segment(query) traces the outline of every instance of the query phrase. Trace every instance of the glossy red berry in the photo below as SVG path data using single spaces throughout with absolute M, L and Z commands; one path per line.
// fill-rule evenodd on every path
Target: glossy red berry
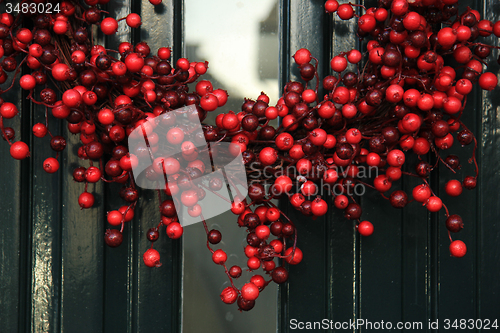
M 142 22 L 141 23 L 141 18 L 138 14 L 132 13 L 128 15 L 127 14 L 126 21 L 127 25 L 133 28 L 137 28 L 141 26 Z
M 143 255 L 143 259 L 144 263 L 147 267 L 159 267 L 162 265 L 160 261 L 160 255 L 158 251 L 154 249 L 151 248 L 146 251 Z
M 21 141 L 17 141 L 10 146 L 10 153 L 13 158 L 19 160 L 21 160 L 29 156 L 29 148 L 26 143 L 25 143 Z
M 43 162 L 43 169 L 48 173 L 54 173 L 57 171 L 58 171 L 60 165 L 56 158 L 50 157 Z
M 8 119 L 10 119 L 14 117 L 18 114 L 18 108 L 12 103 L 8 102 L 4 102 L 0 107 L 0 115 L 5 118 Z
M 212 259 L 215 264 L 221 265 L 225 264 L 225 263 L 227 259 L 227 255 L 223 250 L 219 249 L 212 254 Z
M 316 216 L 322 216 L 326 214 L 328 209 L 328 205 L 325 200 L 324 200 L 320 198 L 317 198 L 311 202 L 311 210 L 313 215 Z
M 347 4 L 341 4 L 337 9 L 337 15 L 343 20 L 347 20 L 351 19 L 354 15 L 354 11 L 351 5 Z
M 311 61 L 311 55 L 310 51 L 304 48 L 303 48 L 301 49 L 300 49 L 295 53 L 293 57 L 295 61 L 298 65 L 302 65 Z
M 102 32 L 106 35 L 111 35 L 116 33 L 118 28 L 118 22 L 113 18 L 109 17 L 104 19 L 103 19 L 101 23 L 101 28 Z
M 181 237 L 183 233 L 183 228 L 180 223 L 176 222 L 173 222 L 169 224 L 166 229 L 167 236 L 172 239 L 177 239 Z
M 251 283 L 246 283 L 241 289 L 241 295 L 245 300 L 252 301 L 258 298 L 259 294 L 259 290 L 257 286 L 255 284 Z
M 31 90 L 35 88 L 36 84 L 35 78 L 31 75 L 29 74 L 25 74 L 27 75 L 23 75 L 20 79 L 20 83 L 19 81 L 21 88 L 23 88 L 25 90 Z
M 338 0 L 327 0 L 325 3 L 325 11 L 328 13 L 332 13 L 336 11 L 338 9 L 339 5 L 337 1 Z M 499 30 L 500 32 L 500 27 Z M 499 34 L 500 36 L 500 33 Z
M 268 166 L 273 164 L 277 161 L 278 157 L 278 155 L 275 149 L 271 147 L 265 147 L 260 151 L 259 155 L 259 159 L 262 163 L 264 165 Z
M 363 221 L 357 225 L 357 229 L 360 234 L 364 236 L 369 236 L 373 234 L 374 228 L 372 223 L 368 221 Z
M 479 84 L 482 89 L 487 90 L 493 90 L 498 84 L 498 80 L 496 75 L 490 72 L 484 72 L 479 78 Z
M 431 191 L 429 187 L 425 184 L 422 184 L 415 187 L 412 192 L 413 197 L 415 200 L 415 201 L 423 203 L 424 202 L 431 196 Z
M 431 212 L 437 212 L 441 209 L 443 205 L 441 200 L 439 197 L 435 196 L 432 196 L 428 198 L 425 204 L 426 208 Z
M 459 196 L 462 192 L 463 191 L 462 184 L 460 181 L 456 180 L 453 179 L 453 180 L 448 181 L 445 186 L 445 190 L 447 194 L 454 197 Z
M 90 193 L 86 192 L 84 192 L 79 196 L 78 201 L 79 204 L 82 209 L 91 208 L 93 205 L 95 200 L 94 196 Z
M 451 256 L 459 258 L 464 257 L 467 251 L 467 248 L 464 242 L 460 240 L 455 240 L 450 244 L 449 248 Z
M 291 247 L 284 252 L 285 260 L 290 264 L 295 265 L 301 262 L 303 258 L 303 254 L 301 250 L 297 247 L 296 247 L 294 252 L 292 255 L 293 248 Z
M 130 72 L 135 73 L 140 71 L 144 65 L 144 59 L 136 53 L 131 53 L 125 57 L 125 64 Z

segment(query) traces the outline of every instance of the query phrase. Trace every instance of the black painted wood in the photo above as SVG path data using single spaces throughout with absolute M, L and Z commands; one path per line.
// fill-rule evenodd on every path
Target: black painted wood
M 41 170 L 41 163 L 48 156 L 55 156 L 48 145 L 48 139 L 31 138 L 31 125 L 43 120 L 44 108 L 29 106 L 20 90 L 15 89 L 2 96 L 23 106 L 20 117 L 4 122 L 16 130 L 16 137 L 30 143 L 32 158 L 20 162 L 10 159 L 6 142 L 0 144 L 0 185 L 3 190 L 0 196 L 0 319 L 2 332 L 112 332 L 181 331 L 182 263 L 181 242 L 162 238 L 156 247 L 161 251 L 163 266 L 155 271 L 142 266 L 142 254 L 149 245 L 143 234 L 158 223 L 157 208 L 158 200 L 152 191 L 141 191 L 141 201 L 136 210 L 136 218 L 126 225 L 124 245 L 114 250 L 103 245 L 105 213 L 124 204 L 116 195 L 121 185 L 89 185 L 97 200 L 94 209 L 81 211 L 76 201 L 84 186 L 72 181 L 71 170 L 78 165 L 88 165 L 77 158 L 75 149 L 69 149 L 61 155 L 61 172 L 50 176 Z M 480 172 L 478 187 L 475 191 L 467 191 L 459 198 L 449 198 L 441 191 L 451 172 L 441 166 L 431 183 L 437 194 L 443 195 L 450 212 L 460 214 L 465 220 L 465 230 L 452 237 L 466 241 L 469 251 L 465 258 L 457 259 L 449 256 L 444 214 L 429 214 L 415 202 L 403 210 L 396 210 L 374 192 L 359 198 L 364 210 L 363 218 L 374 222 L 376 233 L 369 238 L 362 238 L 337 210 L 332 209 L 327 216 L 314 221 L 296 214 L 293 209 L 284 208 L 300 229 L 299 244 L 305 255 L 302 265 L 290 267 L 290 282 L 279 288 L 279 332 L 291 331 L 290 320 L 309 321 L 331 320 L 337 322 L 353 320 L 422 322 L 428 333 L 427 321 L 439 319 L 442 332 L 445 319 L 500 319 L 500 265 L 499 184 L 500 178 L 499 96 L 496 91 L 484 93 L 477 88 L 470 96 L 463 120 L 478 137 L 477 155 Z M 323 65 L 335 53 L 357 47 L 353 22 L 345 22 L 324 14 L 322 0 L 280 0 L 280 65 L 281 85 L 298 74 L 290 56 L 299 48 L 307 46 Z M 112 16 L 122 17 L 131 11 L 141 13 L 144 22 L 140 31 L 133 32 L 121 25 L 118 36 L 101 40 L 111 47 L 124 40 L 147 40 L 152 50 L 161 45 L 173 45 L 174 59 L 182 55 L 182 0 L 169 0 L 154 9 L 147 0 L 127 0 L 108 8 Z M 494 0 L 476 0 L 464 4 L 480 9 L 487 19 L 494 21 L 500 19 L 500 5 Z M 459 180 L 466 174 L 473 174 L 473 166 L 466 161 L 472 149 L 455 147 L 441 155 L 456 154 L 463 160 Z M 64 123 L 51 121 L 49 125 L 52 133 L 66 135 L 72 147 L 79 139 L 69 134 Z M 409 192 L 420 180 L 406 177 L 397 187 Z M 492 60 L 488 64 L 488 70 L 498 73 L 498 50 L 493 50 Z M 323 74 L 330 70 L 327 66 L 319 69 Z M 499 44 L 495 38 L 490 37 L 490 41 Z

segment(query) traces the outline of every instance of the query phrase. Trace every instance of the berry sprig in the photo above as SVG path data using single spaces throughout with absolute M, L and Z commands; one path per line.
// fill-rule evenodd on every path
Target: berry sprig
M 117 20 L 99 8 L 106 0 L 61 1 L 61 13 L 31 15 L 0 13 L 0 84 L 10 81 L 0 95 L 13 88 L 17 80 L 31 102 L 45 107 L 45 122 L 33 125 L 33 133 L 36 138 L 51 137 L 50 144 L 56 155 L 45 160 L 42 166 L 47 173 L 59 170 L 59 154 L 67 145 L 64 137 L 51 134 L 48 117 L 67 120 L 69 132 L 80 136 L 78 155 L 85 165 L 73 169 L 74 180 L 85 184 L 78 201 L 82 209 L 92 208 L 95 198 L 88 190 L 88 184 L 103 181 L 124 184 L 118 195 L 127 203 L 107 213 L 107 221 L 112 227 L 105 232 L 105 243 L 113 248 L 122 244 L 124 224 L 133 219 L 143 181 L 152 183 L 158 194 L 160 219 L 148 231 L 146 237 L 152 243 L 142 256 L 147 267 L 161 266 L 159 252 L 152 247 L 164 226 L 168 238 L 179 239 L 183 233 L 181 207 L 187 208 L 185 214 L 202 222 L 207 235 L 207 247 L 215 264 L 223 266 L 231 285 L 221 293 L 222 302 L 237 303 L 240 310 L 250 310 L 261 293 L 270 282 L 281 284 L 288 280 L 288 265 L 300 264 L 304 255 L 298 245 L 298 231 L 292 220 L 274 204 L 273 199 L 290 200 L 290 205 L 305 215 L 315 218 L 327 214 L 329 207 L 324 198 L 331 195 L 335 208 L 343 210 L 346 219 L 355 221 L 358 232 L 365 237 L 374 233 L 374 224 L 361 218 L 362 210 L 358 200 L 366 188 L 379 192 L 395 208 L 402 208 L 414 200 L 432 213 L 445 212 L 452 257 L 463 257 L 467 250 L 464 243 L 450 236 L 463 228 L 462 217 L 449 213 L 441 197 L 437 196 L 427 180 L 440 163 L 455 174 L 460 168 L 459 157 L 445 153 L 457 141 L 463 146 L 474 144 L 469 162 L 475 165 L 475 174 L 447 181 L 444 191 L 453 198 L 477 186 L 478 169 L 475 155 L 477 140 L 461 119 L 469 95 L 477 83 L 484 90 L 494 90 L 498 83 L 496 74 L 484 71 L 485 61 L 497 47 L 481 42 L 481 37 L 500 36 L 500 23 L 481 19 L 480 13 L 470 8 L 458 13 L 458 0 L 380 0 L 377 7 L 369 8 L 355 4 L 326 0 L 325 10 L 343 20 L 357 19 L 359 38 L 365 41 L 366 51 L 344 50 L 330 59 L 332 74 L 320 79 L 317 61 L 306 48 L 298 49 L 293 57 L 303 82 L 288 82 L 275 106 L 264 92 L 254 100 L 245 99 L 240 112 L 219 113 L 212 125 L 203 123 L 208 113 L 224 107 L 229 96 L 226 91 L 214 88 L 209 80 L 199 79 L 207 72 L 208 62 L 191 62 L 184 57 L 171 62 L 171 48 L 161 47 L 153 54 L 145 41 L 133 45 L 123 41 L 115 51 L 96 44 L 92 35 L 95 25 L 106 35 L 115 35 L 120 23 L 139 29 L 141 17 L 133 12 Z M 236 225 L 246 229 L 246 253 L 248 271 L 259 271 L 238 288 L 234 282 L 243 274 L 241 266 L 226 267 L 227 252 L 211 247 L 221 242 L 222 231 L 208 228 L 201 203 L 208 194 L 224 199 L 236 216 Z M 0 98 L 0 130 L 13 158 L 23 159 L 29 156 L 29 147 L 22 141 L 14 142 L 15 130 L 4 126 L 4 119 L 12 119 L 19 113 L 18 106 Z M 232 175 L 203 177 L 223 168 L 213 161 L 229 161 L 240 155 L 244 164 L 248 185 Z M 390 189 L 404 175 L 422 180 L 412 191 L 412 201 L 405 191 Z M 166 131 L 160 134 L 170 148 L 178 149 L 178 154 L 158 154 L 163 144 L 154 128 L 160 124 Z M 412 154 L 419 156 L 413 172 L 402 171 Z M 149 158 L 151 162 L 138 179 L 135 173 L 140 161 Z M 130 138 L 144 139 L 144 146 L 129 146 Z M 227 186 L 237 190 L 229 200 L 222 192 Z M 281 121 L 277 128 L 269 124 L 279 116 Z M 247 187 L 248 195 L 239 192 L 242 184 Z M 30 69 L 20 77 L 22 64 Z M 199 133 L 195 124 L 202 121 Z M 153 6 L 162 2 L 150 0 Z M 43 89 L 35 96 L 35 88 Z M 227 150 L 219 147 L 227 142 Z M 51 81 L 60 92 L 54 91 Z

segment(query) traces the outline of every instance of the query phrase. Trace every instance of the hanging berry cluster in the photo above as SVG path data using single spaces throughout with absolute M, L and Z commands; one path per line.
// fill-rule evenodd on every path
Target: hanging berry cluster
M 208 63 L 179 58 L 172 64 L 170 48 L 161 46 L 153 55 L 146 42 L 120 44 L 116 51 L 94 43 L 93 26 L 98 26 L 105 35 L 115 34 L 120 23 L 139 29 L 141 17 L 133 13 L 117 21 L 99 8 L 110 0 L 68 1 L 57 2 L 57 12 L 31 14 L 20 7 L 0 14 L 0 83 L 11 82 L 1 95 L 19 83 L 31 102 L 46 107 L 46 122 L 33 125 L 33 135 L 40 138 L 50 135 L 50 146 L 57 154 L 44 160 L 42 168 L 51 174 L 59 170 L 59 153 L 66 148 L 66 138 L 52 134 L 48 127 L 48 118 L 65 119 L 70 132 L 81 137 L 78 153 L 83 165 L 73 171 L 74 180 L 84 184 L 78 201 L 83 210 L 94 205 L 94 195 L 87 191 L 88 184 L 103 181 L 124 184 L 119 194 L 128 204 L 107 213 L 107 223 L 115 227 L 106 230 L 105 241 L 111 248 L 122 244 L 124 224 L 132 220 L 139 195 L 132 172 L 142 154 L 153 156 L 158 148 L 159 136 L 145 129 L 151 121 L 172 126 L 166 135 L 167 140 L 181 149 L 181 156 L 156 158 L 144 175 L 152 182 L 174 176 L 163 189 L 159 190 L 159 224 L 149 229 L 146 237 L 153 243 L 143 256 L 145 266 L 161 266 L 158 252 L 152 247 L 164 225 L 169 238 L 179 239 L 183 232 L 174 197 L 178 193 L 190 216 L 201 218 L 207 234 L 207 245 L 215 264 L 222 265 L 231 283 L 221 294 L 222 301 L 229 304 L 236 302 L 240 310 L 250 310 L 261 292 L 271 282 L 282 284 L 289 278 L 286 263 L 294 265 L 301 262 L 303 254 L 297 245 L 298 231 L 293 222 L 273 203 L 273 199 L 289 200 L 291 205 L 304 215 L 316 217 L 326 214 L 329 207 L 324 197 L 331 194 L 335 208 L 343 210 L 346 218 L 355 221 L 360 234 L 367 237 L 374 232 L 373 223 L 363 220 L 361 206 L 356 202 L 355 187 L 360 185 L 377 191 L 396 208 L 404 208 L 410 201 L 407 192 L 390 189 L 403 175 L 420 179 L 421 183 L 412 190 L 412 198 L 433 213 L 445 211 L 451 256 L 462 257 L 467 253 L 465 243 L 450 236 L 463 228 L 463 221 L 458 214 L 450 215 L 441 198 L 435 195 L 428 182 L 429 175 L 439 162 L 454 173 L 461 167 L 456 155 L 441 156 L 457 141 L 463 146 L 473 144 L 471 163 L 475 163 L 475 174 L 447 181 L 444 193 L 454 197 L 476 187 L 478 171 L 475 155 L 477 143 L 473 134 L 461 120 L 469 93 L 477 82 L 483 90 L 494 90 L 497 85 L 497 75 L 483 70 L 494 46 L 480 42 L 481 37 L 500 36 L 500 23 L 482 19 L 478 11 L 468 8 L 462 13 L 458 13 L 458 0 L 379 0 L 377 7 L 369 8 L 351 3 L 339 5 L 336 0 L 326 0 L 325 10 L 343 20 L 357 19 L 358 36 L 366 41 L 366 52 L 345 50 L 331 59 L 332 74 L 320 79 L 317 72 L 318 62 L 307 49 L 300 49 L 293 55 L 303 82 L 288 82 L 276 104 L 272 105 L 264 92 L 255 100 L 245 99 L 241 112 L 219 113 L 213 125 L 203 124 L 201 142 L 230 142 L 232 156 L 241 154 L 249 180 L 248 197 L 238 196 L 228 201 L 239 226 L 246 229 L 248 245 L 244 248 L 249 271 L 263 270 L 238 289 L 233 282 L 243 273 L 240 266 L 226 267 L 227 254 L 221 249 L 211 249 L 223 239 L 220 230 L 208 230 L 200 204 L 207 192 L 216 193 L 223 188 L 223 181 L 215 176 L 206 185 L 195 180 L 214 170 L 199 159 L 199 148 L 188 139 L 185 126 L 177 125 L 173 110 L 192 105 L 189 119 L 203 121 L 208 113 L 224 106 L 228 97 L 226 91 L 214 88 L 209 80 L 197 80 L 207 71 Z M 4 126 L 4 120 L 15 117 L 19 113 L 15 101 L 4 101 L 0 96 L 0 130 L 13 158 L 20 160 L 29 157 L 29 147 L 23 141 L 14 141 L 14 129 Z M 130 152 L 127 140 L 136 127 L 142 129 L 148 147 Z M 413 172 L 401 171 L 410 153 L 419 156 Z M 375 168 L 379 173 L 372 179 L 364 179 L 362 168 Z M 277 129 L 268 123 L 279 117 L 281 121 Z M 19 76 L 23 64 L 29 68 L 29 73 Z M 432 156 L 436 163 L 426 162 L 424 156 Z M 36 97 L 34 88 L 43 88 Z M 150 1 L 154 6 L 162 1 Z M 192 82 L 195 90 L 188 91 Z

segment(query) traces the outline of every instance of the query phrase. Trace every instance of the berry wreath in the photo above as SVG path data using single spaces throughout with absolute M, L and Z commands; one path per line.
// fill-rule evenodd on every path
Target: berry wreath
M 325 11 L 343 20 L 356 20 L 362 48 L 342 51 L 330 59 L 331 74 L 319 77 L 318 61 L 307 48 L 297 49 L 293 57 L 302 81 L 288 81 L 276 105 L 265 94 L 243 101 L 240 112 L 227 111 L 216 115 L 214 124 L 203 123 L 209 112 L 223 110 L 229 94 L 202 77 L 208 70 L 208 62 L 191 62 L 185 58 L 172 59 L 171 49 L 166 46 L 152 51 L 146 42 L 120 44 L 116 50 L 108 49 L 96 42 L 98 33 L 114 35 L 122 23 L 136 30 L 141 26 L 141 17 L 133 12 L 117 20 L 101 9 L 110 0 L 57 1 L 51 14 L 30 12 L 32 6 L 24 1 L 0 14 L 1 95 L 19 84 L 30 103 L 45 107 L 45 121 L 32 125 L 33 137 L 50 137 L 50 146 L 56 155 L 44 160 L 41 166 L 47 173 L 58 173 L 60 166 L 60 154 L 68 145 L 67 139 L 50 131 L 49 125 L 54 119 L 65 120 L 70 134 L 79 135 L 79 143 L 70 147 L 76 149 L 82 164 L 73 170 L 73 180 L 83 184 L 78 203 L 82 209 L 92 209 L 95 198 L 88 185 L 103 182 L 124 184 L 118 194 L 127 204 L 107 213 L 105 244 L 117 248 L 123 241 L 123 226 L 133 219 L 139 196 L 139 187 L 154 189 L 159 197 L 158 224 L 149 229 L 146 235 L 151 244 L 142 257 L 147 267 L 161 266 L 159 251 L 153 248 L 162 228 L 172 240 L 181 238 L 185 225 L 201 221 L 207 234 L 207 247 L 215 264 L 222 266 L 230 282 L 220 295 L 222 301 L 245 311 L 252 309 L 259 295 L 269 283 L 282 284 L 288 280 L 288 265 L 299 265 L 303 258 L 297 225 L 275 203 L 275 199 L 287 200 L 299 212 L 314 219 L 335 208 L 342 211 L 346 219 L 353 220 L 360 235 L 368 238 L 375 230 L 373 222 L 364 220 L 355 190 L 358 185 L 378 193 L 399 210 L 414 201 L 422 205 L 422 211 L 445 215 L 452 257 L 464 257 L 468 251 L 465 242 L 451 237 L 465 225 L 459 214 L 451 214 L 428 180 L 439 164 L 456 175 L 460 168 L 458 156 L 445 154 L 458 141 L 463 147 L 472 145 L 470 162 L 475 168 L 474 174 L 445 182 L 444 194 L 457 198 L 463 191 L 476 189 L 479 169 L 476 160 L 477 139 L 461 119 L 470 94 L 476 85 L 487 92 L 497 88 L 497 74 L 485 70 L 486 62 L 499 47 L 486 42 L 489 36 L 500 37 L 500 23 L 484 19 L 475 9 L 458 10 L 458 0 L 380 0 L 375 8 L 329 0 L 324 5 Z M 226 204 L 247 234 L 245 251 L 249 271 L 262 271 L 238 288 L 233 281 L 241 276 L 242 266 L 226 267 L 228 255 L 223 249 L 212 247 L 222 241 L 222 231 L 208 228 L 205 219 L 216 215 L 208 208 L 217 199 Z M 13 158 L 19 161 L 30 157 L 30 149 L 24 141 L 15 140 L 15 129 L 4 125 L 19 114 L 19 105 L 0 96 L 0 130 Z M 402 190 L 394 190 L 393 185 L 407 176 L 420 181 L 410 195 Z M 377 176 L 368 180 L 364 171 L 370 168 L 377 169 Z M 236 160 L 242 168 L 227 169 Z M 279 118 L 279 127 L 269 124 Z M 162 2 L 150 0 L 153 6 Z

